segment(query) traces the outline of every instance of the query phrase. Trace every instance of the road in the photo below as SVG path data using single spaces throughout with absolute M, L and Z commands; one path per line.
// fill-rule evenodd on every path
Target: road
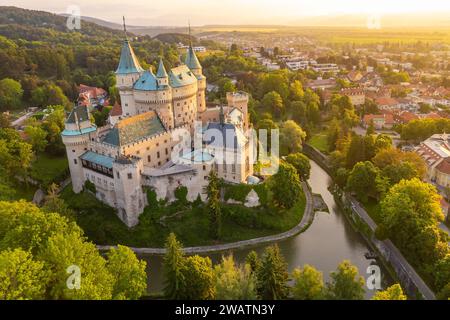
M 11 126 L 14 127 L 20 126 L 21 124 L 34 114 L 34 112 L 29 112 L 24 115 L 20 117 L 11 123 Z

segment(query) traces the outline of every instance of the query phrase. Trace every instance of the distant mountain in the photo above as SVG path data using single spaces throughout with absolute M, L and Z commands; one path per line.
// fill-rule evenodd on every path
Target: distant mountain
M 80 30 L 72 30 L 67 27 L 67 17 L 42 11 L 30 10 L 9 6 L 0 6 L 0 34 L 12 39 L 22 38 L 31 41 L 51 40 L 51 38 L 64 37 L 65 33 L 77 31 L 86 38 L 96 39 L 101 38 L 118 39 L 124 36 L 116 30 L 99 25 L 95 23 L 84 21 Z

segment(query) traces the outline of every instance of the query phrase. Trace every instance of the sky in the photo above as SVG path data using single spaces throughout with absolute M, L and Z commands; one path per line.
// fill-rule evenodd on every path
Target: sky
M 194 25 L 225 24 L 293 24 L 303 17 L 312 16 L 343 15 L 347 14 L 376 15 L 397 14 L 401 13 L 448 12 L 450 17 L 450 0 L 444 0 L 307 0 L 153 0 L 44 0 L 0 0 L 0 5 L 7 5 L 65 14 L 70 6 L 79 6 L 82 16 L 89 16 L 115 22 L 121 22 L 122 14 L 126 16 L 128 25 L 186 26 L 188 19 Z

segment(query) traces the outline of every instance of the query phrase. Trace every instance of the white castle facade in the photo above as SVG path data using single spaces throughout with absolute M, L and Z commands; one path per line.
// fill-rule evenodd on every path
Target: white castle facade
M 85 106 L 76 106 L 67 118 L 62 138 L 66 148 L 72 182 L 73 192 L 80 193 L 88 180 L 94 184 L 97 198 L 115 208 L 120 219 L 130 227 L 136 225 L 147 203 L 145 187 L 153 189 L 159 199 L 173 200 L 175 190 L 182 185 L 188 188 L 188 200 L 195 200 L 199 195 L 205 200 L 204 188 L 207 184 L 210 171 L 215 169 L 221 179 L 233 183 L 246 183 L 253 173 L 253 145 L 249 129 L 247 105 L 248 95 L 241 92 L 227 94 L 228 106 L 207 108 L 205 98 L 206 80 L 192 46 L 188 48 L 185 62 L 167 72 L 161 59 L 156 74 L 141 67 L 128 40 L 124 40 L 120 60 L 116 73 L 116 78 L 122 105 L 116 105 L 111 111 L 108 125 L 100 128 L 91 123 L 89 112 Z

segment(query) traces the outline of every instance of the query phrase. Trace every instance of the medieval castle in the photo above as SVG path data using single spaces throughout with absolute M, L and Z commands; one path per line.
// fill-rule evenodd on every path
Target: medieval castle
M 127 38 L 123 44 L 119 63 L 116 73 L 116 81 L 121 100 L 111 111 L 108 125 L 98 128 L 91 122 L 88 107 L 76 106 L 68 116 L 62 136 L 66 149 L 74 193 L 81 192 L 87 180 L 94 184 L 98 199 L 117 209 L 118 216 L 128 226 L 135 226 L 147 203 L 144 187 L 152 188 L 160 199 L 174 200 L 174 191 L 181 186 L 188 187 L 188 200 L 194 200 L 199 195 L 205 200 L 204 188 L 207 184 L 209 172 L 215 169 L 220 178 L 231 183 L 246 183 L 252 180 L 254 152 L 250 135 L 247 109 L 248 94 L 240 92 L 227 94 L 228 105 L 207 108 L 205 99 L 206 79 L 192 46 L 188 48 L 185 62 L 167 72 L 161 59 L 156 74 L 141 67 Z

